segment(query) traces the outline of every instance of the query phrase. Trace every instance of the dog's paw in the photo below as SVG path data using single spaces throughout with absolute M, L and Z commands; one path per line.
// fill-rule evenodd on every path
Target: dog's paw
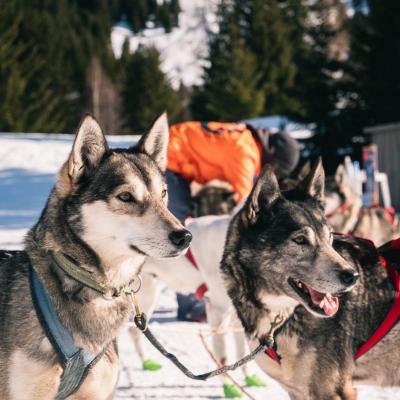
M 143 370 L 148 371 L 157 371 L 161 369 L 162 367 L 162 365 L 152 360 L 148 359 L 143 361 Z
M 245 381 L 247 386 L 252 387 L 266 387 L 267 385 L 262 379 L 255 374 L 251 375 L 249 375 L 245 377 Z
M 238 398 L 242 397 L 243 394 L 239 387 L 235 386 L 237 385 L 225 383 L 223 386 L 224 394 L 226 398 Z

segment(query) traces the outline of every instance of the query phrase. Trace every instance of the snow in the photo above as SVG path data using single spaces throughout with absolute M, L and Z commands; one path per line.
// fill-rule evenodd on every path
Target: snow
M 131 52 L 135 52 L 140 44 L 146 46 L 154 46 L 159 50 L 162 62 L 161 67 L 171 80 L 172 85 L 177 89 L 182 82 L 185 86 L 198 85 L 202 83 L 202 73 L 204 64 L 204 60 L 208 53 L 207 36 L 208 31 L 214 31 L 216 28 L 216 10 L 219 0 L 180 0 L 181 12 L 179 16 L 179 22 L 178 27 L 173 28 L 170 33 L 166 33 L 163 28 L 146 29 L 139 34 L 135 34 L 131 31 L 123 24 L 116 24 L 113 28 L 111 35 L 111 42 L 114 53 L 117 58 L 121 56 L 123 45 L 125 40 L 129 40 L 129 47 Z
M 315 135 L 315 124 L 303 124 L 293 121 L 286 117 L 278 115 L 273 116 L 261 117 L 249 119 L 242 121 L 251 125 L 256 128 L 261 128 L 267 131 L 272 133 L 276 133 L 282 131 L 289 133 L 295 140 L 308 139 Z
M 23 237 L 29 227 L 33 225 L 39 216 L 54 182 L 56 173 L 66 159 L 72 145 L 73 135 L 8 134 L 0 134 L 0 248 L 16 249 L 22 247 Z M 141 370 L 141 363 L 134 349 L 125 327 L 119 337 L 121 361 L 120 379 L 116 399 L 193 400 L 224 399 L 221 381 L 218 377 L 205 382 L 191 380 L 187 378 L 168 361 L 164 359 L 149 343 L 145 343 L 147 353 L 150 357 L 163 365 L 163 369 L 154 373 Z M 166 288 L 162 294 L 152 321 L 152 329 L 161 342 L 195 373 L 201 373 L 216 368 L 202 344 L 198 334 L 200 329 L 207 330 L 206 324 L 176 322 L 176 307 L 175 294 Z M 255 399 L 288 400 L 288 396 L 278 384 L 266 376 L 253 363 L 251 370 L 264 378 L 269 385 L 265 388 L 255 388 L 247 389 Z M 359 386 L 359 400 L 386 400 L 400 398 L 400 389 L 382 389 Z M 113 137 L 108 139 L 112 147 L 120 146 L 125 147 L 132 145 L 138 138 L 133 136 Z M 242 383 L 243 378 L 240 372 L 236 372 L 232 375 Z M 229 348 L 234 347 L 229 342 Z

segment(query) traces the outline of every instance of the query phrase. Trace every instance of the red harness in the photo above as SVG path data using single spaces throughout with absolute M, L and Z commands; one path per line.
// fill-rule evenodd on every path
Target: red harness
M 196 300 L 199 300 L 203 298 L 205 293 L 209 290 L 208 289 L 207 284 L 203 283 L 196 289 L 195 296 Z M 187 258 L 196 269 L 199 270 L 197 263 L 190 248 L 189 248 L 187 254 L 186 252 L 186 256 Z
M 388 208 L 384 208 L 383 211 L 385 217 L 388 221 L 394 227 L 396 227 L 397 223 L 395 216 L 396 216 L 396 212 L 394 208 L 395 207 L 386 207 Z M 374 206 L 371 206 L 371 208 L 380 208 L 379 204 Z
M 383 212 L 385 217 L 390 224 L 395 228 L 396 228 L 397 224 L 396 217 L 395 219 L 396 213 L 394 207 L 386 207 L 388 208 L 383 208 Z M 326 218 L 329 219 L 336 215 L 337 214 L 344 214 L 345 211 L 351 206 L 347 205 L 349 204 L 343 203 L 338 209 L 330 213 L 326 214 Z M 374 205 L 369 208 L 380 208 L 380 206 L 378 205 Z M 352 235 L 352 232 L 348 233 Z M 360 215 L 357 216 L 360 217 Z M 355 229 L 352 230 L 355 231 Z
M 354 359 L 356 360 L 368 351 L 382 339 L 398 321 L 400 317 L 400 270 L 393 264 L 400 263 L 400 238 L 383 245 L 379 248 L 380 258 L 380 262 L 386 269 L 389 277 L 393 283 L 396 290 L 396 295 L 392 306 L 383 322 L 373 334 L 366 343 L 363 344 L 355 354 Z M 281 363 L 278 355 L 274 349 L 267 349 L 264 353 L 279 364 Z
M 330 213 L 326 214 L 326 218 L 330 219 L 331 218 L 335 215 L 338 214 L 342 214 L 350 207 L 347 203 L 343 203 L 339 208 Z

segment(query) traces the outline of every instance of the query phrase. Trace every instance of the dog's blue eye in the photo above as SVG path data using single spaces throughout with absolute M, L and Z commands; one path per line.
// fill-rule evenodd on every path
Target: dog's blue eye
M 127 192 L 123 192 L 119 194 L 118 193 L 117 197 L 120 201 L 125 202 L 134 202 L 134 198 L 131 193 Z

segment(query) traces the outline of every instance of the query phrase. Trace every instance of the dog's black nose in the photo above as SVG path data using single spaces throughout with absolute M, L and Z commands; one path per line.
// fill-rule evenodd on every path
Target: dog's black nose
M 344 270 L 340 272 L 340 279 L 342 282 L 344 284 L 348 286 L 352 286 L 357 280 L 359 278 L 359 274 L 358 273 L 351 270 Z
M 184 249 L 188 247 L 192 239 L 192 235 L 189 231 L 184 229 L 185 230 L 179 230 L 173 231 L 169 234 L 169 238 L 174 245 L 178 248 L 180 249 Z

